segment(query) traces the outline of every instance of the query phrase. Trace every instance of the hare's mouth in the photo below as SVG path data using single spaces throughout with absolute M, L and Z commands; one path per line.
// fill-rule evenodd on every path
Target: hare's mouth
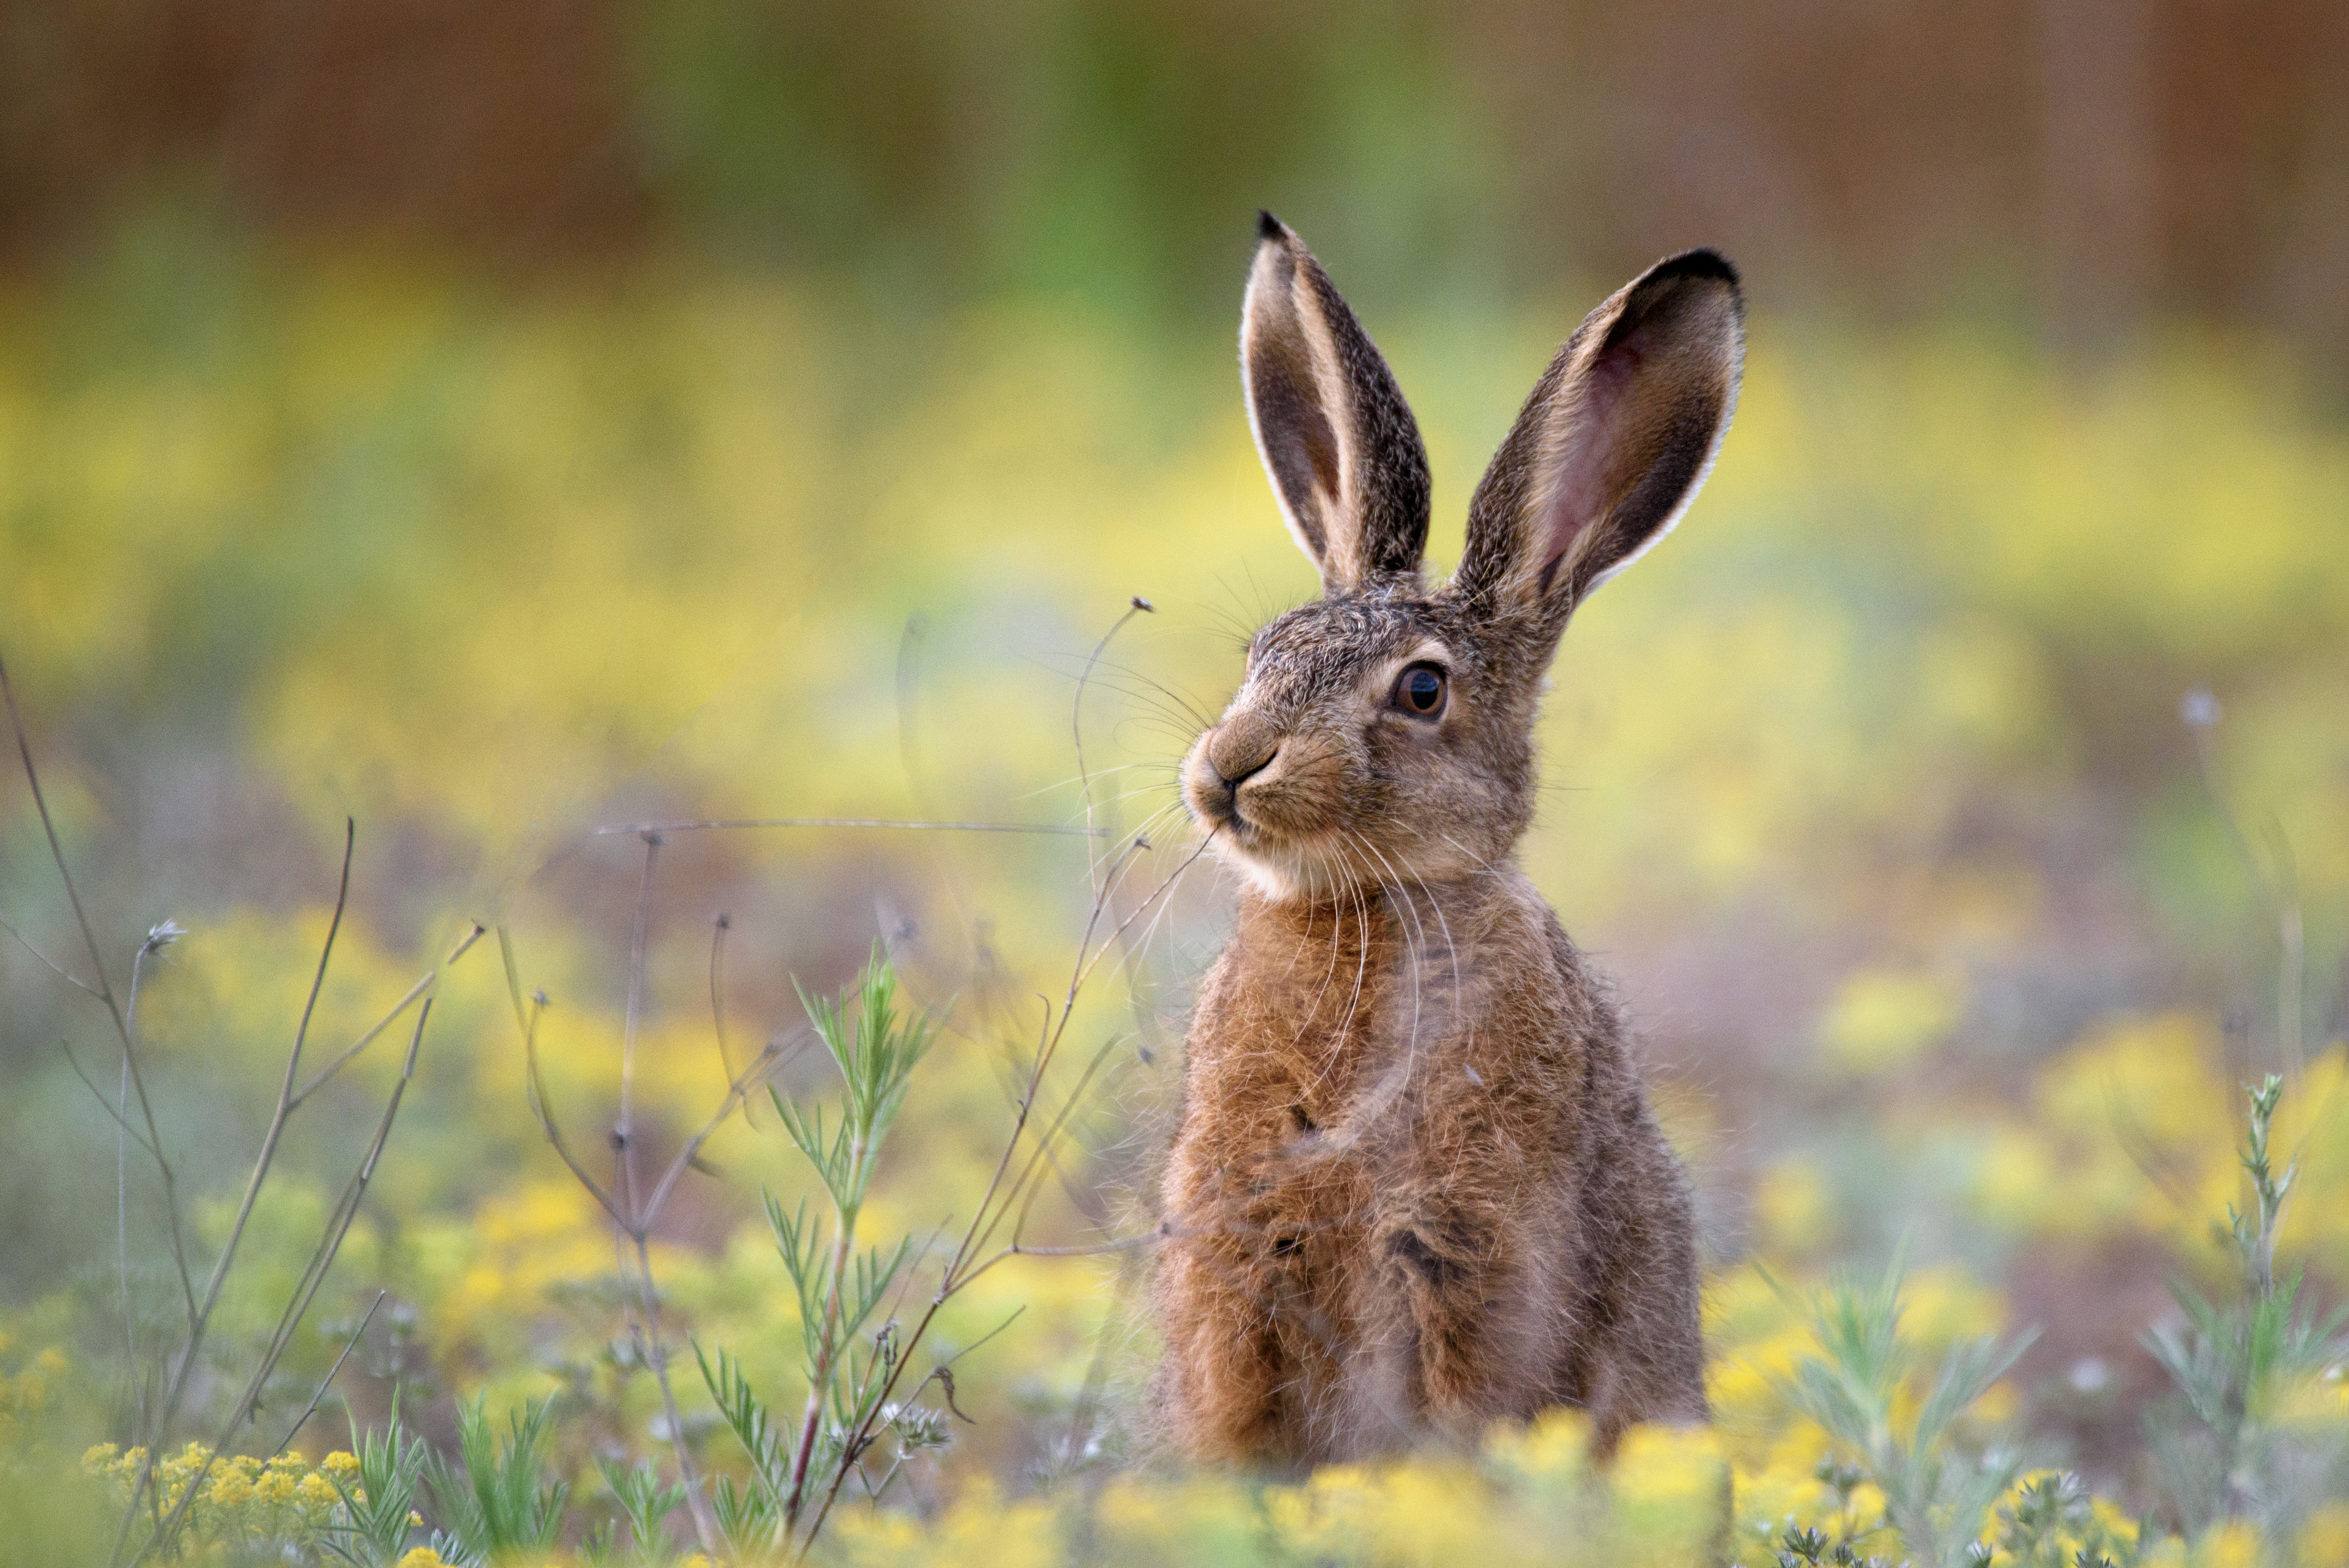
M 1291 833 L 1250 819 L 1235 810 L 1197 813 L 1216 854 L 1265 896 L 1277 901 L 1328 895 L 1355 880 L 1345 857 L 1339 846 L 1319 842 L 1317 835 Z

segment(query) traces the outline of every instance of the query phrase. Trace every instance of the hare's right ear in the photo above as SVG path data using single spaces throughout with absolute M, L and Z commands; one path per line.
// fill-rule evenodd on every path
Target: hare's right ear
M 1473 608 L 1495 617 L 1534 611 L 1558 631 L 1577 603 L 1667 533 L 1700 489 L 1729 425 L 1742 377 L 1744 306 L 1736 272 L 1718 253 L 1700 249 L 1661 262 L 1593 311 L 1557 356 L 1533 392 L 1472 499 L 1464 553 L 1453 589 Z
M 1381 355 L 1301 241 L 1269 213 L 1260 214 L 1260 241 L 1247 285 L 1240 340 L 1245 393 L 1255 439 L 1290 531 L 1319 568 L 1327 597 L 1357 593 L 1381 578 L 1416 582 L 1429 526 L 1430 486 L 1427 460 L 1414 419 Z

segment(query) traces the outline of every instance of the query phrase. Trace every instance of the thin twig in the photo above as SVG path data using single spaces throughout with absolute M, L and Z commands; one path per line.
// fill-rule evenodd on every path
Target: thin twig
M 602 825 L 589 830 L 594 837 L 702 830 L 778 828 L 829 828 L 986 832 L 1104 837 L 1108 833 L 1066 825 L 999 823 L 966 821 L 833 818 L 781 818 L 773 819 L 697 820 L 662 820 Z
M 431 1007 L 429 1003 L 419 1012 L 399 1077 L 393 1087 L 367 1153 L 345 1188 L 252 1376 L 202 1467 L 186 1483 L 177 1504 L 131 1561 L 134 1564 L 169 1543 L 197 1495 L 209 1471 L 233 1440 L 238 1429 L 257 1411 L 263 1391 L 325 1281 L 357 1216 L 414 1074 Z
M 130 1289 L 128 1232 L 128 1137 L 130 1131 L 127 1118 L 130 1088 L 129 1059 L 126 1055 L 119 1078 L 117 1102 L 112 1113 L 118 1125 L 117 1195 L 119 1293 L 126 1356 L 125 1369 L 139 1431 L 145 1430 L 148 1388 L 142 1385 Z M 135 1033 L 145 958 L 177 938 L 178 927 L 168 920 L 152 928 L 135 952 L 125 1016 L 126 1029 Z
M 2181 714 L 2190 735 L 2199 774 L 2208 801 L 2226 830 L 2255 892 L 2267 905 L 2279 944 L 2277 1038 L 2279 1054 L 2287 1075 L 2297 1081 L 2304 1060 L 2302 1020 L 2304 955 L 2304 931 L 2295 866 L 2280 822 L 2269 823 L 2270 847 L 2277 861 L 2273 878 L 2264 870 L 2219 779 L 2214 732 L 2222 717 L 2220 706 L 2205 688 L 2188 693 Z
M 671 1190 L 708 1140 L 738 1107 L 747 1107 L 750 1092 L 788 1062 L 804 1044 L 803 1039 L 789 1049 L 771 1045 L 757 1061 L 731 1084 L 721 1106 L 679 1150 L 647 1202 L 643 1229 L 649 1231 L 668 1198 Z
M 59 1049 L 76 1075 L 90 1091 L 101 1109 L 127 1132 L 143 1149 L 151 1150 L 143 1134 L 128 1123 L 115 1107 L 108 1103 L 102 1091 L 90 1078 L 75 1057 L 67 1042 L 59 1040 Z
M 103 993 L 75 975 L 47 955 L 16 928 L 4 919 L 0 919 L 0 932 L 5 932 L 52 973 L 89 995 L 102 998 Z
M 1018 1256 L 1068 1257 L 1099 1255 L 1128 1252 L 1154 1244 L 1170 1233 L 1162 1227 L 1143 1233 L 1098 1243 L 1057 1246 L 1034 1246 L 1015 1243 L 1007 1245 L 960 1276 L 959 1284 L 966 1285 L 1000 1263 Z
M 633 1136 L 633 1083 L 647 965 L 647 944 L 653 879 L 662 839 L 657 831 L 646 831 L 642 836 L 646 847 L 642 875 L 633 920 L 617 1119 L 614 1127 L 615 1185 L 630 1214 L 626 1225 L 632 1233 L 639 1228 L 640 1219 Z
M 536 1046 L 537 1023 L 548 1003 L 543 992 L 534 993 L 528 1016 L 521 1018 L 525 1047 L 525 1080 L 528 1102 L 550 1144 L 574 1175 L 625 1233 L 630 1227 L 630 1222 L 609 1193 L 590 1175 L 571 1150 L 563 1135 L 547 1098 Z M 501 944 L 510 945 L 503 927 L 500 928 Z
M 2279 820 L 2269 820 L 2266 834 L 2277 872 L 2276 919 L 2280 952 L 2278 983 L 2278 1038 L 2286 1076 L 2297 1083 L 2304 1064 L 2303 1013 L 2305 934 L 2296 863 L 2289 840 Z
M 1148 601 L 1136 594 L 1132 598 L 1129 609 L 1106 631 L 1085 663 L 1077 683 L 1071 707 L 1071 734 L 1085 812 L 1086 833 L 1090 836 L 1101 836 L 1094 824 L 1094 799 L 1092 781 L 1085 758 L 1081 723 L 1083 698 L 1095 666 L 1113 638 L 1134 615 L 1154 610 Z M 1101 870 L 1097 862 L 1088 869 L 1097 897 L 1101 890 Z
M 644 1338 L 640 1350 L 656 1377 L 679 1475 L 701 1550 L 714 1558 L 721 1550 L 724 1543 L 696 1470 L 668 1373 L 667 1354 L 660 1334 L 658 1299 L 645 1234 L 640 1231 L 635 1236 Z
M 713 1033 L 720 1057 L 722 1069 L 730 1082 L 734 1077 L 726 1027 L 723 997 L 723 965 L 726 936 L 730 928 L 730 916 L 722 912 L 714 918 L 709 968 L 709 992 Z
M 392 1007 L 338 1056 L 303 1084 L 293 1096 L 293 1106 L 298 1107 L 382 1035 L 408 1007 L 431 989 L 438 979 L 438 971 L 431 971 L 419 977 Z M 453 963 L 482 935 L 484 928 L 476 922 L 443 964 Z
M 1033 1194 L 1043 1190 L 1042 1183 L 1030 1181 L 1080 1107 L 1098 1070 L 1123 1039 L 1113 1033 L 1092 1057 L 1038 1140 L 1028 1161 L 1007 1192 L 1007 1201 L 986 1233 L 981 1235 L 978 1245 L 983 1248 L 992 1237 L 996 1224 L 1026 1188 L 1031 1203 Z M 1026 1221 L 1029 1203 L 1021 1203 L 1019 1224 L 1015 1225 L 1013 1239 L 1015 1246 Z
M 355 1331 L 322 1380 L 305 1408 L 268 1458 L 273 1460 L 285 1451 L 306 1421 L 316 1410 L 348 1357 L 359 1343 L 376 1313 L 388 1295 L 388 1290 L 379 1289 L 378 1295 L 370 1305 Z
M 236 1422 L 250 1415 L 263 1382 L 280 1358 L 295 1327 L 309 1307 L 349 1228 L 384 1148 L 408 1086 L 414 1074 L 430 1005 L 429 1001 L 418 1018 L 402 1068 L 367 1156 L 336 1207 L 266 1352 Z M 236 1227 L 217 1265 L 196 1330 L 183 1357 L 155 1429 L 158 1440 L 150 1444 L 150 1455 L 132 1491 L 132 1497 L 109 1562 L 119 1562 L 142 1489 L 149 1483 L 161 1435 L 174 1415 L 188 1381 L 203 1323 L 207 1322 L 260 1181 L 264 1177 L 276 1138 L 294 1107 L 283 1102 L 268 1134 Z M 191 1482 L 171 1519 L 160 1521 L 133 1562 L 165 1544 L 196 1488 Z M 320 965 L 321 981 L 347 898 L 351 847 L 347 830 L 341 894 Z M 440 966 L 442 971 L 465 954 L 483 933 L 483 928 L 476 922 Z M 298 1032 L 289 1060 L 286 1081 L 289 1086 L 298 1064 L 304 1036 Z M 305 1032 L 311 1010 L 305 1006 L 303 1027 Z
M 97 980 L 96 994 L 107 1008 L 120 1041 L 163 1186 L 169 1233 L 192 1332 L 198 1314 L 181 1223 L 175 1172 L 160 1152 L 160 1140 L 126 1019 L 110 986 L 98 942 L 78 896 L 38 776 L 21 712 L 5 662 L 0 659 L 0 698 L 4 698 L 23 768 L 57 872 L 67 896 Z
M 217 1257 L 205 1293 L 168 1387 L 153 1436 L 131 1490 L 131 1501 L 109 1561 L 118 1561 L 140 1501 L 152 1479 L 162 1441 L 191 1383 L 209 1324 L 261 1190 L 265 1181 L 289 1115 L 303 1048 L 347 905 L 355 840 L 355 821 L 347 818 L 347 836 L 335 910 L 286 1064 L 279 1095 L 228 1237 Z M 192 1480 L 175 1507 L 137 1556 L 143 1557 L 166 1540 L 196 1491 Z
M 627 1211 L 598 1184 L 572 1152 L 548 1099 L 536 1044 L 538 1020 L 548 1004 L 543 992 L 534 994 L 528 1012 L 521 1010 L 519 970 L 509 933 L 501 926 L 499 934 L 518 1021 L 524 1037 L 527 1099 L 545 1137 L 574 1177 L 596 1201 L 634 1248 L 637 1320 L 631 1331 L 659 1389 L 679 1475 L 700 1547 L 714 1557 L 723 1547 L 723 1539 L 700 1485 L 674 1393 L 660 1323 L 658 1289 L 649 1258 L 649 1236 L 672 1191 L 716 1130 L 748 1099 L 750 1090 L 778 1069 L 793 1053 L 771 1044 L 744 1073 L 732 1081 L 718 1110 L 678 1151 L 647 1200 Z M 631 995 L 640 1003 L 644 905 L 640 897 L 638 927 L 633 947 Z M 648 890 L 653 841 L 649 835 L 646 881 Z

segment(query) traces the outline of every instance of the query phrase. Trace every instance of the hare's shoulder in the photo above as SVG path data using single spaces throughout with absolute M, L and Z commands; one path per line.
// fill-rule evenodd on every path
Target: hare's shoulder
M 1531 1054 L 1578 1057 L 1592 1045 L 1612 1050 L 1621 1028 L 1609 982 L 1583 956 L 1549 903 L 1523 874 L 1513 871 L 1494 881 L 1460 944 L 1464 953 L 1473 953 L 1479 995 L 1474 1000 L 1487 1026 Z

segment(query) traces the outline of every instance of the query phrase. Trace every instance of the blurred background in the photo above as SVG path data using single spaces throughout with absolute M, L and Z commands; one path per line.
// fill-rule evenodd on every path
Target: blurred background
M 265 1119 L 332 902 L 345 817 L 357 822 L 352 896 L 318 1030 L 347 1041 L 475 921 L 511 926 L 524 985 L 547 988 L 554 1093 L 591 1145 L 612 1110 L 644 848 L 593 827 L 665 818 L 916 817 L 1068 829 L 1086 820 L 1070 723 L 1087 655 L 1136 593 L 1151 599 L 1085 686 L 1081 714 L 1101 820 L 1182 855 L 1172 764 L 1236 683 L 1246 629 L 1314 590 L 1255 465 L 1233 372 L 1238 295 L 1260 205 L 1304 233 L 1396 366 L 1436 464 L 1438 561 L 1456 555 L 1467 494 L 1535 376 L 1585 309 L 1660 253 L 1710 242 L 1741 263 L 1754 310 L 1745 400 L 1711 486 L 1676 537 L 1577 617 L 1543 728 L 1547 805 L 1523 858 L 1579 940 L 1621 979 L 1672 1134 L 1697 1172 L 1714 1268 L 1882 1259 L 1904 1235 L 1943 1318 L 2042 1328 L 2002 1398 L 2032 1439 L 2114 1487 L 2145 1486 L 2137 1419 L 2164 1382 L 2137 1342 L 2173 1276 L 2225 1272 L 2208 1222 L 2234 1193 L 2235 1082 L 2289 1069 L 2304 1177 L 2289 1234 L 2325 1300 L 2349 1283 L 2349 1107 L 2341 1069 L 2349 870 L 2349 10 L 2325 0 L 1452 4 L 858 0 L 0 1 L 0 645 L 112 981 L 166 919 L 189 934 L 144 960 L 138 1025 L 199 1253 L 216 1244 Z M 1081 836 L 776 830 L 673 833 L 649 886 L 641 1086 L 671 1150 L 723 1088 L 712 993 L 740 1048 L 802 1026 L 792 984 L 836 988 L 881 939 L 949 1026 L 885 1183 L 892 1224 L 966 1212 L 1009 1120 L 1007 1061 L 1066 979 L 1092 897 Z M 612 1238 L 530 1123 L 504 975 L 488 944 L 448 974 L 414 1089 L 355 1238 L 271 1399 L 296 1411 L 378 1286 L 396 1302 L 339 1387 L 365 1415 L 404 1377 L 435 1433 L 457 1394 L 567 1392 L 618 1441 L 640 1437 L 650 1393 L 615 1346 Z M 119 1240 L 155 1325 L 174 1308 L 159 1194 L 132 1161 L 119 1211 L 111 1026 L 44 962 L 88 970 L 29 792 L 1 785 L 0 1287 L 16 1355 L 53 1341 L 90 1369 L 77 1420 L 107 1426 Z M 1111 1061 L 1032 1234 L 1081 1242 L 1133 1222 L 1172 1099 L 1186 988 L 1214 953 L 1226 890 L 1202 861 L 1089 987 L 1075 1032 Z M 1022 1302 L 1022 1319 L 972 1358 L 960 1464 L 1032 1482 L 1089 1384 L 1128 1387 L 1148 1359 L 1129 1260 L 1008 1264 L 948 1326 L 971 1340 Z M 726 1130 L 662 1227 L 678 1315 L 780 1388 L 791 1313 L 757 1195 L 800 1182 L 771 1117 Z M 259 1214 L 282 1292 L 398 1067 L 388 1043 L 304 1112 Z M 220 1338 L 221 1401 L 275 1311 L 263 1278 Z

